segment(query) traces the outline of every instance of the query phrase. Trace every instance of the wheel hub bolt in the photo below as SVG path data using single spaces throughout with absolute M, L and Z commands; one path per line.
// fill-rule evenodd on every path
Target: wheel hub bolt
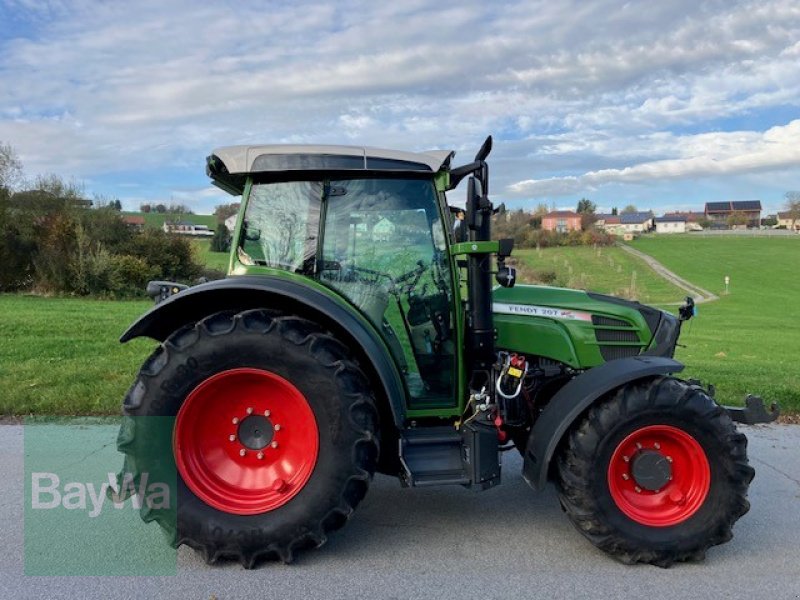
M 628 462 L 630 461 L 630 457 L 628 456 L 623 456 L 623 458 L 624 462 Z
M 234 417 L 232 420 L 232 423 L 235 425 L 239 423 L 239 421 L 238 417 Z
M 236 440 L 236 436 L 234 434 L 230 434 L 232 435 L 229 435 L 229 441 L 234 442 Z
M 675 504 L 679 505 L 683 505 L 685 502 L 685 497 L 683 493 L 678 490 L 674 490 L 676 491 L 671 492 L 669 496 L 670 501 L 671 501 Z
M 279 431 L 281 429 L 281 425 L 279 424 L 275 424 L 274 426 L 274 430 L 277 431 Z
M 252 407 L 248 407 L 246 410 L 247 414 L 249 415 L 253 413 L 253 409 Z
M 269 417 L 271 415 L 271 411 L 269 410 L 265 410 L 264 412 L 264 416 L 267 417 Z
M 630 478 L 628 474 L 624 473 L 623 472 L 622 478 L 627 481 Z
M 673 461 L 672 457 L 671 456 L 667 456 L 666 459 L 668 462 L 672 463 Z
M 635 489 L 636 493 L 641 493 L 642 491 L 642 490 L 639 486 L 635 486 Z
M 280 478 L 276 479 L 272 486 L 273 491 L 280 493 L 285 491 L 287 487 L 286 481 Z
M 240 456 L 244 457 L 246 455 L 246 451 L 245 449 L 241 449 L 239 452 Z
M 278 445 L 277 441 L 272 441 L 271 443 L 271 447 L 273 448 L 277 448 L 278 446 Z
M 265 457 L 264 456 L 263 452 L 258 452 L 257 457 L 260 461 L 261 460 Z
M 654 445 L 654 448 L 657 450 L 659 450 L 661 447 L 659 443 L 657 441 Z

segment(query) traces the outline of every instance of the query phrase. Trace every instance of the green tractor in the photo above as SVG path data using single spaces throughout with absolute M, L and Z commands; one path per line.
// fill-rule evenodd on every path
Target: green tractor
M 160 342 L 126 395 L 119 445 L 134 480 L 169 463 L 176 470 L 177 520 L 170 525 L 147 505 L 142 508 L 144 520 L 158 520 L 178 544 L 189 544 L 209 562 L 229 556 L 249 568 L 267 557 L 289 562 L 298 549 L 319 546 L 351 517 L 376 472 L 397 476 L 403 486 L 459 485 L 485 490 L 501 483 L 501 453 L 515 447 L 524 457 L 523 476 L 535 491 L 554 480 L 563 509 L 580 534 L 620 561 L 668 566 L 676 561 L 701 560 L 709 547 L 730 540 L 732 525 L 748 510 L 747 491 L 755 472 L 748 464 L 745 439 L 732 421 L 765 422 L 777 417 L 752 396 L 746 408 L 722 408 L 698 382 L 676 378 L 684 366 L 672 359 L 682 322 L 694 314 L 690 299 L 677 316 L 638 303 L 590 292 L 515 284 L 511 240 L 491 241 L 493 205 L 488 196 L 489 137 L 470 164 L 452 167 L 453 151 L 414 153 L 350 146 L 242 146 L 217 149 L 207 160 L 207 172 L 214 184 L 242 200 L 233 238 L 228 277 L 190 287 L 152 281 L 148 289 L 158 304 L 123 333 L 122 342 L 144 335 Z M 455 220 L 444 195 L 468 176 L 466 211 Z M 155 418 L 170 417 L 167 434 Z

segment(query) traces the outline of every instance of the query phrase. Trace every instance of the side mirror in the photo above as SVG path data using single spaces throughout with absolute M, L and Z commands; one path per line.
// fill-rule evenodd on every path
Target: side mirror
M 466 218 L 467 226 L 473 230 L 480 228 L 483 223 L 483 216 L 480 210 L 480 200 L 482 196 L 482 188 L 479 180 L 474 176 L 469 178 L 468 182 L 466 206 Z
M 492 149 L 492 144 L 493 140 L 491 135 L 486 138 L 486 139 L 480 148 L 475 157 L 474 161 L 483 161 L 487 158 L 490 153 Z

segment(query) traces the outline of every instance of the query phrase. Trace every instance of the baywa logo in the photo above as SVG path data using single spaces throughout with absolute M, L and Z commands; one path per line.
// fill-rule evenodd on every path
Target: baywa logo
M 125 473 L 118 479 L 114 473 L 107 473 L 108 480 L 96 486 L 91 482 L 66 482 L 62 485 L 61 480 L 57 474 L 49 472 L 32 472 L 31 477 L 31 508 L 35 510 L 49 510 L 61 508 L 78 511 L 87 511 L 90 518 L 95 518 L 101 514 L 104 509 L 120 510 L 124 508 L 127 500 L 131 499 L 129 507 L 138 511 L 144 505 L 152 509 L 167 509 L 171 507 L 169 486 L 163 482 L 149 482 L 149 473 L 142 473 L 137 486 L 131 473 Z

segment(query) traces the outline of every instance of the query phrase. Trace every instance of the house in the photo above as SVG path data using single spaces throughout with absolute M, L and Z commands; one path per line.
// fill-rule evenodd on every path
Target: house
M 144 228 L 145 224 L 145 217 L 138 215 L 122 215 L 122 221 L 131 228 L 140 230 Z
M 711 228 L 754 227 L 758 228 L 760 224 L 762 207 L 760 200 L 751 200 L 749 201 L 738 201 L 710 202 L 706 203 L 704 212 L 705 216 L 711 223 Z M 742 215 L 742 223 L 735 223 L 738 214 Z
M 208 226 L 204 225 L 195 224 L 188 221 L 181 221 L 175 222 L 169 221 L 165 221 L 162 228 L 165 233 L 172 233 L 180 235 L 204 237 L 211 237 L 215 233 Z
M 581 230 L 581 215 L 571 211 L 554 211 L 548 213 L 542 217 L 542 229 L 549 231 L 566 232 L 574 230 Z
M 674 211 L 672 212 L 666 212 L 663 217 L 685 217 L 686 221 L 686 231 L 703 231 L 703 225 L 701 224 L 706 222 L 706 216 L 704 212 L 684 211 Z
M 619 229 L 625 233 L 638 233 L 651 231 L 654 227 L 654 217 L 651 211 L 641 212 L 624 213 L 619 215 L 620 221 Z
M 238 214 L 235 214 L 230 216 L 224 220 L 224 225 L 231 234 L 234 230 L 237 222 Z
M 800 232 L 800 215 L 796 214 L 793 215 L 791 211 L 784 212 L 779 212 L 777 216 L 777 227 L 784 227 L 787 229 L 793 229 Z
M 611 234 L 621 235 L 623 233 L 619 215 L 598 213 L 595 216 L 594 226 L 599 229 Z
M 685 233 L 687 230 L 687 218 L 683 216 L 665 216 L 654 218 L 655 226 L 655 232 L 660 234 L 675 233 Z

